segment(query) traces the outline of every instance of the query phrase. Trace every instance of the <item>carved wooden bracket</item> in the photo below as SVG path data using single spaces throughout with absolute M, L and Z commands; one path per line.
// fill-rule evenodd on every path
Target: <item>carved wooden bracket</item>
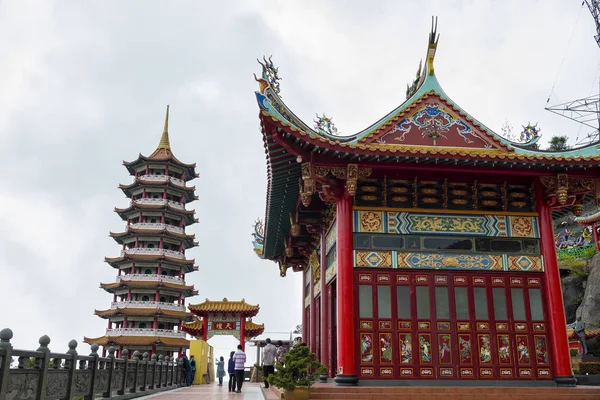
M 600 200 L 600 190 L 594 179 L 588 178 L 569 178 L 568 175 L 563 173 L 564 174 L 557 174 L 556 177 L 550 176 L 544 176 L 540 178 L 540 181 L 546 189 L 546 193 L 551 196 L 556 196 L 557 203 L 560 205 L 566 205 L 569 197 L 576 196 L 578 198 L 590 192 L 594 192 L 596 200 Z
M 294 213 L 290 213 L 290 235 L 294 237 L 297 237 L 301 235 L 301 226 L 298 222 L 298 215 L 297 211 Z
M 301 199 L 302 204 L 306 207 L 310 206 L 312 196 L 315 192 L 315 181 L 313 173 L 313 168 L 311 162 L 306 162 L 301 164 L 301 173 L 302 181 L 300 193 Z

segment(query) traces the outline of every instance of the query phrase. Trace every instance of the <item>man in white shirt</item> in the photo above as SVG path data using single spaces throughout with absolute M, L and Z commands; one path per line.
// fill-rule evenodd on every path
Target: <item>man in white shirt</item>
M 263 366 L 264 382 L 265 388 L 269 388 L 269 383 L 267 379 L 270 374 L 274 373 L 274 365 L 276 356 L 277 348 L 271 343 L 271 339 L 267 337 L 266 341 L 266 345 L 263 351 Z

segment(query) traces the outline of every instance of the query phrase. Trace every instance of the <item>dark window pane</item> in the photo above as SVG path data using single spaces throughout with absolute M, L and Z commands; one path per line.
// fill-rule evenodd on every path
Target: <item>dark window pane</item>
M 472 241 L 469 239 L 442 238 L 425 238 L 423 241 L 423 245 L 424 249 L 431 250 L 472 250 Z
M 516 320 L 525 320 L 526 318 L 525 314 L 524 297 L 523 298 L 524 293 L 522 288 L 512 288 L 511 291 L 512 306 L 513 312 L 513 318 Z
M 476 251 L 481 252 L 490 252 L 491 250 L 491 239 L 485 238 L 477 238 L 476 237 L 475 242 Z
M 469 307 L 467 291 L 467 287 L 455 287 L 454 290 L 455 298 L 456 314 L 456 318 L 460 320 L 461 319 L 466 320 L 464 319 L 469 319 Z
M 481 287 L 477 287 L 473 289 L 475 308 L 476 319 L 481 320 L 488 320 L 487 298 L 486 293 L 486 288 Z
M 506 303 L 505 288 L 493 288 L 493 299 L 495 319 L 498 320 L 507 320 L 507 312 Z
M 397 286 L 397 306 L 398 318 L 403 319 L 407 319 L 411 318 L 410 297 L 410 290 L 409 286 Z
M 514 240 L 510 240 L 494 239 L 491 244 L 491 249 L 493 252 L 512 253 L 521 252 L 521 245 L 520 241 Z
M 406 249 L 415 250 L 419 250 L 421 246 L 420 245 L 420 237 L 416 236 L 418 237 L 407 237 L 406 240 Z
M 371 247 L 371 235 L 367 234 L 355 234 L 354 237 L 354 248 L 357 249 L 370 249 Z
M 417 318 L 422 319 L 430 319 L 429 291 L 427 286 L 416 286 L 417 308 Z
M 337 249 L 335 245 L 334 245 L 329 252 L 326 257 L 327 261 L 327 269 L 329 269 L 333 264 L 336 260 L 337 254 Z
M 359 285 L 359 318 L 373 318 L 373 304 L 372 287 L 369 285 Z
M 387 318 L 387 319 L 391 318 L 391 295 L 390 286 L 377 286 L 378 300 L 378 318 Z
M 528 239 L 523 241 L 523 252 L 539 254 L 540 253 L 539 248 L 539 241 L 534 239 Z
M 446 287 L 435 287 L 436 316 L 437 319 L 450 319 L 449 311 L 448 288 Z
M 403 237 L 396 235 L 376 235 L 372 237 L 372 248 L 399 249 L 403 249 L 404 241 Z
M 529 299 L 531 316 L 532 320 L 543 320 L 544 318 L 543 307 L 542 303 L 541 290 L 537 288 L 530 288 L 529 291 Z

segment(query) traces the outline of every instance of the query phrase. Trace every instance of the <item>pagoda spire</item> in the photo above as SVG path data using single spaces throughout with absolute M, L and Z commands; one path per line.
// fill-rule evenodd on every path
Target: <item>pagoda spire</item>
M 170 150 L 170 144 L 168 132 L 169 112 L 169 105 L 167 105 L 165 120 L 164 124 L 164 128 L 157 150 L 159 149 L 163 149 Z

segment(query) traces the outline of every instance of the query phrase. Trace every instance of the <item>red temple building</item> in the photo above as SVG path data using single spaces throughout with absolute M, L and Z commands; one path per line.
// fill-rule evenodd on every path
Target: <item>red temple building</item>
M 330 118 L 317 116 L 314 127 L 302 121 L 281 101 L 278 70 L 265 58 L 256 95 L 267 163 L 268 182 L 265 220 L 257 224 L 254 245 L 258 256 L 277 262 L 282 276 L 290 269 L 302 274 L 304 281 L 302 339 L 326 366 L 337 384 L 352 385 L 360 381 L 388 380 L 393 381 L 430 380 L 554 381 L 559 385 L 574 385 L 552 222 L 552 210 L 569 208 L 579 211 L 584 200 L 600 201 L 600 154 L 596 145 L 560 152 L 538 151 L 539 129 L 527 126 L 519 143 L 507 141 L 462 109 L 442 90 L 434 66 L 438 37 L 434 26 L 429 38 L 425 63 L 407 89 L 405 102 L 366 129 L 350 136 L 340 136 Z
M 127 208 L 116 208 L 115 212 L 127 223 L 124 232 L 109 234 L 122 248 L 120 256 L 104 260 L 117 271 L 116 281 L 112 283 L 103 283 L 99 286 L 114 296 L 110 309 L 94 311 L 96 315 L 107 320 L 106 335 L 96 338 L 83 338 L 86 343 L 103 345 L 105 354 L 107 347 L 114 346 L 119 356 L 123 349 L 161 355 L 169 355 L 190 347 L 182 326 L 183 322 L 192 320 L 192 314 L 186 310 L 185 299 L 198 293 L 192 285 L 187 285 L 185 279 L 186 274 L 197 270 L 193 259 L 186 259 L 185 251 L 197 245 L 193 236 L 185 233 L 185 227 L 197 222 L 194 210 L 185 209 L 187 204 L 197 199 L 194 186 L 188 186 L 187 182 L 196 178 L 195 164 L 186 164 L 178 160 L 171 151 L 168 132 L 168 106 L 164 130 L 157 149 L 148 157 L 140 155 L 135 161 L 123 163 L 134 179 L 132 184 L 118 186 L 131 201 Z

